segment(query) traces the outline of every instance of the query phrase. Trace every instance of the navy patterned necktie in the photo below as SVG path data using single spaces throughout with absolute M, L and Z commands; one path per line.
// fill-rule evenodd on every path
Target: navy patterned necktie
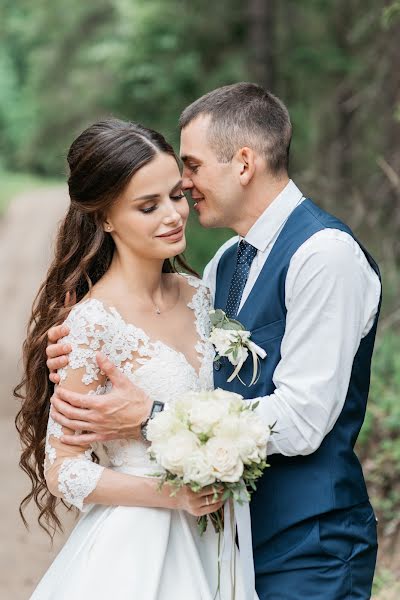
M 231 282 L 225 311 L 227 316 L 230 318 L 235 318 L 238 312 L 242 296 L 248 277 L 251 265 L 257 252 L 256 248 L 244 240 L 241 240 L 238 247 L 236 266 Z

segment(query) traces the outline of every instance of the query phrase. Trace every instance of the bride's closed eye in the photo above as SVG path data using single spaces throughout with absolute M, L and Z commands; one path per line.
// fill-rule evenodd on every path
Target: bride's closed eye
M 157 207 L 157 205 L 155 205 L 148 207 L 139 209 L 141 213 L 148 214 L 154 211 Z
M 185 196 L 183 192 L 182 192 L 178 195 L 174 195 L 170 196 L 171 199 L 175 201 L 178 201 L 184 198 L 185 198 Z
M 142 213 L 147 214 L 151 213 L 155 210 L 156 210 L 158 205 L 154 203 L 154 205 L 147 207 L 139 209 Z M 186 197 L 182 191 L 179 195 L 175 195 L 169 196 L 172 200 L 177 202 Z

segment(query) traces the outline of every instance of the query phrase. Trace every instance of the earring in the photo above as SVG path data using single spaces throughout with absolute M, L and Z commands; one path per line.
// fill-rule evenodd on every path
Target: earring
M 109 224 L 106 228 L 107 231 L 111 231 L 111 227 Z

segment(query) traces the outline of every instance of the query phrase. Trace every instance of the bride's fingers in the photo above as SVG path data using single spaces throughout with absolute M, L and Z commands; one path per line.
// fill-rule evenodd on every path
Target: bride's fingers
M 208 506 L 203 506 L 199 511 L 199 516 L 201 516 L 213 513 L 213 512 L 217 512 L 222 507 L 224 503 L 220 501 L 219 502 L 211 504 Z
M 221 494 L 222 493 L 224 489 L 222 485 L 220 484 L 214 484 L 216 485 L 211 485 L 203 488 L 198 492 L 197 493 L 199 497 L 209 496 L 214 494 L 215 492 L 219 494 Z

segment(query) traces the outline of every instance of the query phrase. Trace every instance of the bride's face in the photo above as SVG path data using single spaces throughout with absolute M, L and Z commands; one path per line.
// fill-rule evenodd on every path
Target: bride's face
M 173 257 L 183 252 L 186 246 L 185 228 L 189 213 L 189 207 L 186 199 L 182 191 L 182 183 L 180 171 L 174 158 L 166 153 L 158 153 L 152 161 L 143 167 L 133 176 L 122 194 L 114 203 L 109 210 L 103 228 L 113 236 L 118 252 L 132 252 L 146 259 L 164 259 Z

